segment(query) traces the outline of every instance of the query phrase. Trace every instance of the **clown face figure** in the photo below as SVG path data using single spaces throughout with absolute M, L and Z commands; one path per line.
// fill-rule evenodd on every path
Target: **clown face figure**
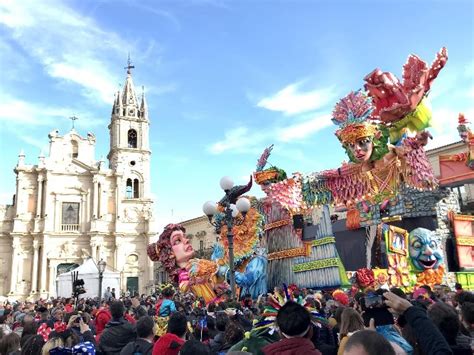
M 412 263 L 417 270 L 418 271 L 424 271 L 430 269 L 436 269 L 443 263 L 443 259 L 439 245 L 433 236 L 433 232 L 427 229 L 422 228 L 418 228 L 409 233 L 409 251 Z

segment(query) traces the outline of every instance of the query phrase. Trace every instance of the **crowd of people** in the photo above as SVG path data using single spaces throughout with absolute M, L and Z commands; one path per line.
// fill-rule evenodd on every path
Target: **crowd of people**
M 172 287 L 166 287 L 153 295 L 122 296 L 115 299 L 108 289 L 102 299 L 51 299 L 32 302 L 6 302 L 0 305 L 0 355 L 20 354 L 119 354 L 126 355 L 151 354 L 155 355 L 250 354 L 310 355 L 315 354 L 354 355 L 391 354 L 472 354 L 474 350 L 474 294 L 463 290 L 459 285 L 453 293 L 447 286 L 437 285 L 434 289 L 424 286 L 407 295 L 400 288 L 369 290 L 352 294 L 341 291 L 329 292 L 293 288 L 275 289 L 274 293 L 259 297 L 257 301 L 245 296 L 238 303 L 225 294 L 219 301 L 206 304 L 203 299 L 195 298 L 193 294 L 176 292 Z

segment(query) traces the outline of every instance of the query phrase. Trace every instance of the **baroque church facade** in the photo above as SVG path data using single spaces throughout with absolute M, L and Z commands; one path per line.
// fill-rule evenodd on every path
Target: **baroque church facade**
M 144 94 L 139 99 L 135 90 L 129 65 L 125 84 L 122 91 L 117 92 L 113 105 L 110 123 L 108 127 L 110 135 L 110 150 L 107 157 L 108 165 L 102 160 L 95 160 L 96 135 L 89 133 L 83 138 L 74 128 L 62 136 L 56 129 L 49 133 L 50 146 L 48 158 L 41 154 L 36 165 L 26 165 L 25 155 L 20 153 L 16 167 L 16 190 L 12 205 L 0 206 L 0 295 L 7 295 L 19 298 L 43 298 L 57 296 L 56 276 L 81 264 L 90 257 L 97 263 L 101 259 L 107 262 L 107 268 L 121 272 L 121 291 L 146 293 L 153 284 L 153 265 L 146 253 L 146 247 L 156 234 L 153 230 L 153 203 L 150 190 L 150 158 L 148 109 Z

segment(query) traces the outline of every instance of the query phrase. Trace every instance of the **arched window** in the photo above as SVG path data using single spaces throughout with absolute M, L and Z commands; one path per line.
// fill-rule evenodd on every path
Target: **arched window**
M 78 142 L 74 140 L 72 140 L 72 158 L 77 158 L 78 156 Z
M 128 178 L 126 182 L 126 198 L 133 198 L 133 194 L 132 179 Z
M 138 198 L 140 197 L 139 192 L 139 181 L 138 179 L 134 179 L 133 184 L 133 196 L 134 198 Z
M 136 130 L 132 129 L 131 128 L 128 132 L 128 148 L 137 148 L 137 134 Z

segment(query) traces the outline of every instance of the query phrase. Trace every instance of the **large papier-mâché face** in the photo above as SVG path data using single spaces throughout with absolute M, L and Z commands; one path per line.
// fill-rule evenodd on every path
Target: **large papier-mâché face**
M 194 251 L 192 246 L 188 239 L 181 230 L 177 230 L 172 233 L 170 238 L 171 248 L 175 258 L 176 263 L 178 266 L 189 261 L 194 255 Z
M 409 252 L 413 266 L 419 271 L 423 271 L 429 269 L 436 269 L 443 263 L 443 259 L 439 243 L 434 236 L 432 231 L 424 228 L 418 228 L 409 233 Z
M 352 154 L 355 163 L 361 163 L 366 162 L 370 160 L 373 152 L 374 147 L 372 137 L 364 137 L 358 139 L 352 143 L 346 143 L 345 146 L 346 150 L 349 150 L 350 154 Z

